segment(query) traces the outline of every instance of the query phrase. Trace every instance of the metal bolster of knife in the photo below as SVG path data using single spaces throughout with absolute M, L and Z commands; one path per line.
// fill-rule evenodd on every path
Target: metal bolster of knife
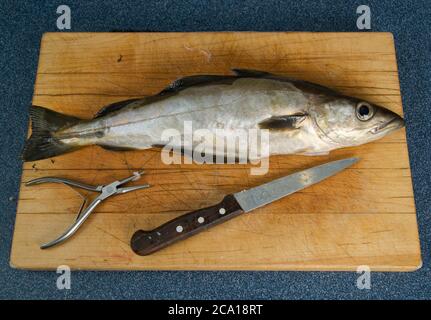
M 139 230 L 134 233 L 131 240 L 131 247 L 134 252 L 139 255 L 148 255 L 176 242 L 187 238 L 193 235 L 234 217 L 244 212 L 239 204 L 233 195 L 227 195 L 221 202 L 215 205 L 190 212 L 172 220 L 150 231 Z

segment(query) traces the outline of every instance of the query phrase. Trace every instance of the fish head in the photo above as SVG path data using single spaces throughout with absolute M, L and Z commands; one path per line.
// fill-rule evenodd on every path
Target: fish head
M 340 147 L 354 146 L 377 140 L 394 131 L 404 126 L 404 119 L 397 114 L 381 106 L 356 98 L 341 96 L 326 98 L 310 110 L 313 121 L 321 135 L 325 139 L 329 139 L 331 144 L 335 144 Z

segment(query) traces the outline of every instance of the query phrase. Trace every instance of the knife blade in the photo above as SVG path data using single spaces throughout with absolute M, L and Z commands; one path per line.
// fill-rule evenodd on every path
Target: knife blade
M 139 255 L 148 255 L 178 241 L 189 237 L 197 233 L 235 217 L 243 213 L 248 212 L 271 203 L 291 194 L 301 190 L 332 176 L 357 162 L 359 158 L 348 158 L 327 163 L 298 172 L 243 191 L 228 195 L 219 203 L 213 206 L 197 210 L 178 217 L 150 231 L 140 230 L 136 231 L 131 239 L 131 246 L 133 251 Z

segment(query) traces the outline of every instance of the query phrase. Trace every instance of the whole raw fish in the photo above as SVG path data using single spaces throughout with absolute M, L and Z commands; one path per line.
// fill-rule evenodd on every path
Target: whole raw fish
M 385 108 L 360 99 L 343 95 L 328 88 L 312 83 L 259 71 L 234 69 L 235 76 L 199 75 L 181 78 L 159 93 L 153 96 L 119 102 L 102 108 L 93 120 L 84 120 L 54 112 L 43 107 L 31 106 L 30 113 L 32 124 L 32 134 L 26 143 L 23 156 L 25 161 L 31 161 L 59 155 L 89 145 L 98 145 L 113 150 L 144 149 L 167 144 L 161 137 L 165 129 L 175 129 L 183 133 L 184 121 L 191 121 L 194 129 L 206 129 L 212 132 L 222 129 L 228 132 L 240 129 L 269 129 L 269 154 L 296 154 L 311 155 L 324 154 L 335 149 L 363 144 L 378 139 L 403 126 L 404 122 L 401 117 Z

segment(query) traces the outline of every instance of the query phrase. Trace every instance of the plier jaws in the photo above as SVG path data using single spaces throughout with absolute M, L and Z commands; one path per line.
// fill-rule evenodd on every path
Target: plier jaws
M 138 180 L 144 172 L 134 172 L 132 176 L 124 179 L 112 182 L 106 185 L 95 186 L 64 178 L 54 177 L 45 177 L 34 179 L 28 182 L 24 185 L 28 186 L 46 183 L 61 183 L 73 188 L 78 188 L 94 192 L 98 192 L 100 193 L 89 205 L 84 208 L 84 206 L 87 201 L 84 197 L 84 203 L 82 204 L 75 221 L 64 233 L 54 240 L 42 245 L 41 249 L 49 248 L 62 243 L 76 233 L 76 232 L 94 210 L 101 202 L 109 197 L 119 194 L 122 194 L 150 187 L 150 185 L 146 184 L 142 185 L 125 187 L 119 187 L 125 184 L 132 181 Z

